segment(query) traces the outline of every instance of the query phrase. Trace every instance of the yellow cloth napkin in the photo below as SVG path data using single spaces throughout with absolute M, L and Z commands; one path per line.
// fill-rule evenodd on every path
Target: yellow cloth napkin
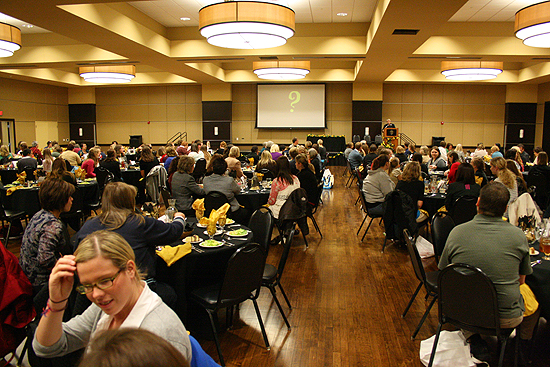
M 191 243 L 185 243 L 174 247 L 168 246 L 164 246 L 162 250 L 156 250 L 157 255 L 161 257 L 167 264 L 169 267 L 184 256 L 188 254 L 192 251 Z
M 523 297 L 525 306 L 524 317 L 530 316 L 534 313 L 535 313 L 539 306 L 539 304 L 534 294 L 528 285 L 524 283 L 520 285 L 520 291 Z
M 23 188 L 23 186 L 16 186 L 8 188 L 6 192 L 6 196 L 9 196 L 10 195 L 15 191 L 19 189 Z

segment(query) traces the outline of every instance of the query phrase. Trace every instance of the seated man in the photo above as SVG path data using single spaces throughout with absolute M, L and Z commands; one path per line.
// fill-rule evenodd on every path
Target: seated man
M 356 144 L 355 142 L 355 149 L 350 152 L 349 157 L 348 159 L 350 163 L 352 168 L 354 169 L 358 167 L 362 164 L 363 160 L 363 158 L 360 152 L 361 146 L 361 142 L 357 142 Z
M 497 290 L 501 328 L 512 328 L 522 324 L 520 330 L 520 338 L 522 343 L 526 343 L 532 336 L 533 330 L 538 320 L 540 310 L 524 318 L 524 301 L 520 291 L 520 284 L 525 283 L 525 276 L 532 273 L 527 240 L 521 229 L 501 219 L 506 210 L 509 198 L 509 191 L 502 183 L 494 182 L 488 184 L 482 189 L 477 203 L 478 213 L 473 220 L 455 227 L 450 233 L 439 263 L 440 270 L 452 263 L 465 263 L 479 268 L 491 279 Z M 486 361 L 489 356 L 480 336 L 465 333 L 471 345 L 472 354 L 478 359 Z
M 36 170 L 37 168 L 38 163 L 36 159 L 31 156 L 31 150 L 27 148 L 22 151 L 22 156 L 23 156 L 17 163 L 17 167 L 19 172 L 21 172 L 27 168 L 30 168 Z

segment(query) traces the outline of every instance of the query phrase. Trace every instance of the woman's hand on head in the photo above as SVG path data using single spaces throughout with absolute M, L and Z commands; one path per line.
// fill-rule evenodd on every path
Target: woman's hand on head
M 174 218 L 179 217 L 183 218 L 181 219 L 186 219 L 185 215 L 183 213 L 179 212 L 178 212 L 174 214 Z
M 58 260 L 50 275 L 49 282 L 49 292 L 50 298 L 57 302 L 67 299 L 70 295 L 74 284 L 74 276 L 76 269 L 75 255 L 66 255 Z

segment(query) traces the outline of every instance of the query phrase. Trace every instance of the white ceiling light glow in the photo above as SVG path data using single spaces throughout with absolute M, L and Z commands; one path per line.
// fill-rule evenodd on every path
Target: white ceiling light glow
M 13 55 L 13 53 L 21 48 L 21 33 L 20 29 L 14 26 L 4 23 L 0 23 L 0 57 L 9 57 Z
M 253 62 L 253 69 L 255 74 L 261 79 L 276 80 L 290 80 L 303 79 L 310 71 L 310 61 L 267 61 L 263 62 Z
M 447 79 L 451 80 L 474 81 L 494 79 L 503 71 L 503 62 L 476 61 L 441 61 L 441 72 Z
M 259 49 L 277 47 L 285 44 L 287 40 L 294 35 L 295 23 L 295 14 L 293 10 L 283 5 L 258 1 L 229 1 L 205 6 L 199 10 L 199 28 L 201 35 L 205 37 L 210 44 L 220 47 L 236 49 Z
M 80 67 L 79 70 L 80 76 L 87 82 L 111 84 L 124 83 L 130 82 L 135 76 L 135 65 L 107 65 L 105 66 L 88 66 Z
M 531 47 L 548 48 L 550 47 L 550 2 L 547 1 L 526 7 L 518 11 L 515 15 L 515 36 L 522 39 L 524 44 Z

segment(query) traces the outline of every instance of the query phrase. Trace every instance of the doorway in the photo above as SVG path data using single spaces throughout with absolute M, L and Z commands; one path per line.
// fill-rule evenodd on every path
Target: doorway
M 14 154 L 16 153 L 15 130 L 15 119 L 0 119 L 0 139 L 1 145 L 7 145 L 8 149 L 10 153 Z

